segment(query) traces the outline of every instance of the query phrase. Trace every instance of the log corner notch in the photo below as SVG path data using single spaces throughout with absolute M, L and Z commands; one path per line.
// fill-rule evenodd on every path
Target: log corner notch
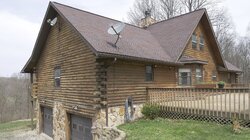
M 95 91 L 94 94 L 93 92 L 94 96 L 93 100 L 95 104 L 94 108 L 97 110 L 102 109 L 100 108 L 105 108 L 107 104 L 107 88 L 106 84 L 107 80 L 107 65 L 103 62 L 98 62 L 97 66 L 96 67 L 97 71 L 96 76 L 97 86 Z

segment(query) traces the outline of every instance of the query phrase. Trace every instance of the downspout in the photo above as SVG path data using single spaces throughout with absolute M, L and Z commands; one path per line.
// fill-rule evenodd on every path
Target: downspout
M 106 125 L 108 128 L 108 104 L 107 104 L 105 109 L 106 117 Z M 110 65 L 107 65 L 106 69 L 107 69 L 111 66 L 115 64 L 117 60 L 116 56 Z M 107 93 L 106 92 L 106 94 L 107 94 Z

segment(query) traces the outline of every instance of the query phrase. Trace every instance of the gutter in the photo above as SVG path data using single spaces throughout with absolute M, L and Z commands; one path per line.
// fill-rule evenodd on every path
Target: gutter
M 118 54 L 108 53 L 99 52 L 96 58 L 98 59 L 105 58 L 115 58 L 113 57 L 127 60 L 133 60 L 138 61 L 149 62 L 153 63 L 162 64 L 176 66 L 180 66 L 184 65 L 183 63 L 179 62 L 172 62 L 168 61 L 160 60 L 145 58 L 138 57 L 134 56 L 122 55 Z

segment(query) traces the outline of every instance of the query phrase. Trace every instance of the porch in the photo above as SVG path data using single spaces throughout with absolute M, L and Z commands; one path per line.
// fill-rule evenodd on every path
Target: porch
M 205 121 L 215 121 L 219 123 L 232 123 L 233 120 L 239 120 L 243 126 L 250 127 L 250 88 L 228 88 L 224 89 L 208 88 L 147 88 L 147 103 L 157 105 L 161 108 L 161 116 L 170 118 L 179 119 L 185 119 L 189 118 L 193 119 L 197 119 Z

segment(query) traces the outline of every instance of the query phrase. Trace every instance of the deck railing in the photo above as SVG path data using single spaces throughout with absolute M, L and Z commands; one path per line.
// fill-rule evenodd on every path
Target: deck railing
M 205 88 L 204 89 L 198 88 L 147 88 L 147 99 L 148 103 L 152 104 L 159 105 L 162 111 L 162 115 L 168 117 L 171 115 L 176 118 L 184 116 L 187 117 L 188 115 L 195 116 L 202 116 L 206 119 L 210 117 L 214 118 L 218 118 L 230 120 L 236 119 L 239 120 L 243 120 L 250 121 L 250 89 L 248 88 L 223 89 Z

